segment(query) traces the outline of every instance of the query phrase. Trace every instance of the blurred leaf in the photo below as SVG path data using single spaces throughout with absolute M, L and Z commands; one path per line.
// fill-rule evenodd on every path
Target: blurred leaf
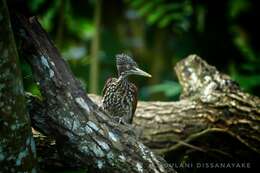
M 246 62 L 242 64 L 241 65 L 242 69 L 246 70 L 250 72 L 254 72 L 253 73 L 258 69 L 259 69 L 259 67 L 260 61 L 257 62 L 257 61 L 253 62 Z
M 204 30 L 205 24 L 206 10 L 205 6 L 199 5 L 196 7 L 197 14 L 196 12 L 197 23 L 196 28 L 198 32 L 202 33 Z
M 32 94 L 37 96 L 41 96 L 41 93 L 37 85 L 36 84 L 32 84 L 32 86 L 31 84 L 29 89 L 30 93 L 32 93 Z
M 177 14 L 173 14 L 165 16 L 159 23 L 160 28 L 161 27 L 164 27 L 170 24 L 170 22 L 174 20 L 176 22 L 182 20 L 183 17 L 182 14 L 176 13 Z
M 172 11 L 170 10 L 178 10 L 181 6 L 181 4 L 174 3 L 172 4 L 163 4 L 159 6 L 155 9 L 154 9 L 152 14 L 151 12 L 149 16 L 148 14 L 148 22 L 152 24 L 158 21 L 163 15 L 168 15 L 165 13 L 170 12 Z
M 253 61 L 257 59 L 257 58 L 255 53 L 248 42 L 247 37 L 243 30 L 238 26 L 232 26 L 231 28 L 230 26 L 230 31 L 233 33 L 234 37 L 233 36 L 233 41 L 235 45 L 241 52 L 244 56 L 246 58 L 251 61 Z
M 79 38 L 86 41 L 86 40 L 90 40 L 93 36 L 95 30 L 94 26 L 93 21 L 89 21 L 88 19 L 80 18 L 73 18 L 73 16 L 67 16 L 67 26 L 70 31 Z
M 229 14 L 228 14 L 230 18 L 235 18 L 239 15 L 244 11 L 246 11 L 250 9 L 250 1 L 246 0 L 229 0 Z
M 28 5 L 29 3 L 29 8 L 34 12 L 38 10 L 41 5 L 46 1 L 44 0 L 29 0 Z
M 162 10 L 162 8 L 160 12 L 160 10 L 157 10 L 153 13 L 148 16 L 148 23 L 153 24 L 163 15 Z
M 154 1 L 152 1 L 146 4 L 138 10 L 139 14 L 139 15 L 143 16 L 147 14 L 147 13 L 151 13 L 150 12 L 153 8 L 155 5 Z
M 193 7 L 192 6 L 191 1 L 186 0 L 186 2 L 185 0 L 183 5 L 184 13 L 186 16 L 192 15 L 193 11 Z
M 239 83 L 240 86 L 247 91 L 252 91 L 253 88 L 259 86 L 260 82 L 260 74 L 257 74 L 247 75 L 239 73 L 238 69 L 237 68 L 235 63 L 231 63 L 229 66 L 229 70 L 232 78 Z
M 251 91 L 251 89 L 257 86 L 259 86 L 260 76 L 259 74 L 247 76 L 245 75 L 240 74 L 234 77 L 237 82 L 238 80 L 238 82 L 242 88 L 248 91 Z
M 180 84 L 176 82 L 172 81 L 166 81 L 160 84 L 147 87 L 148 92 L 151 94 L 159 93 L 163 93 L 168 97 L 174 97 L 180 94 L 181 88 Z
M 130 4 L 134 7 L 139 7 L 143 2 L 144 4 L 144 0 L 129 0 L 127 1 L 132 3 Z
M 40 18 L 40 22 L 44 28 L 45 29 L 48 31 L 51 31 L 53 27 L 53 20 L 58 11 L 60 1 L 54 1 L 50 8 L 47 10 L 45 14 L 42 14 L 44 15 Z
M 190 0 L 181 1 L 179 2 L 173 1 L 155 0 L 151 1 L 141 0 L 131 0 L 133 1 L 128 1 L 131 5 L 131 6 L 137 10 L 140 16 L 142 16 L 146 17 L 147 21 L 147 23 L 152 25 L 155 24 L 160 27 L 162 28 L 167 26 L 171 24 L 177 24 L 181 28 L 185 30 L 187 30 L 190 26 L 189 22 L 190 22 L 188 17 L 193 14 L 193 9 Z

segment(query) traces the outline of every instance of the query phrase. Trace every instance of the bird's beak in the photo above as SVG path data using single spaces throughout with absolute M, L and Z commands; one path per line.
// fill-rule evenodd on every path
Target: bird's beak
M 136 67 L 132 70 L 131 69 L 132 74 L 139 75 L 147 77 L 152 77 L 150 74 Z

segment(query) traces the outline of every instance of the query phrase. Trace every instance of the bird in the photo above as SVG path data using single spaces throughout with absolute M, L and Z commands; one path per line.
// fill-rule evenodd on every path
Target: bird
M 134 114 L 136 109 L 137 103 L 138 87 L 133 83 L 128 81 L 128 77 L 131 75 L 136 75 L 148 77 L 152 77 L 150 74 L 140 69 L 135 61 L 129 56 L 125 54 L 116 54 L 116 63 L 118 75 L 118 78 L 114 78 L 112 77 L 108 78 L 103 89 L 102 106 L 103 109 L 118 120 L 119 123 L 126 123 L 131 124 L 133 119 Z

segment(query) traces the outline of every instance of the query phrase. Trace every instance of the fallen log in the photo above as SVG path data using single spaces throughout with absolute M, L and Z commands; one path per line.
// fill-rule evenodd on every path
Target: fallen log
M 133 123 L 133 126 L 141 132 L 140 139 L 148 146 L 156 152 L 164 155 L 169 162 L 174 163 L 178 163 L 186 156 L 192 156 L 203 155 L 205 160 L 217 160 L 237 162 L 245 161 L 256 167 L 260 157 L 260 123 L 260 99 L 242 91 L 237 83 L 228 76 L 219 72 L 215 67 L 209 65 L 196 55 L 191 55 L 178 63 L 175 68 L 176 73 L 183 88 L 181 100 L 177 102 L 145 102 L 139 101 Z M 99 105 L 101 97 L 90 94 L 90 98 Z M 190 161 L 200 161 L 196 156 Z

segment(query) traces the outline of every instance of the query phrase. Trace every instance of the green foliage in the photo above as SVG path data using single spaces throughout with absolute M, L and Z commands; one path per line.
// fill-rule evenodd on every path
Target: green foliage
M 247 38 L 243 35 L 243 31 L 239 30 L 242 29 L 237 26 L 234 26 L 230 28 L 231 31 L 234 35 L 233 40 L 235 45 L 244 56 L 244 57 L 250 61 L 255 61 L 257 59 L 256 55 L 254 51 L 249 44 Z
M 196 28 L 199 33 L 202 33 L 204 30 L 205 26 L 206 10 L 205 6 L 201 5 L 197 5 L 196 8 L 196 14 L 195 12 L 196 18 Z
M 51 5 L 47 11 L 46 12 L 40 19 L 40 21 L 43 26 L 47 31 L 51 31 L 52 30 L 54 25 L 53 20 L 56 15 L 57 15 L 60 3 L 62 2 L 60 1 L 53 1 Z M 40 2 L 37 7 L 37 8 L 34 9 L 37 10 L 41 4 Z M 41 0 L 39 1 L 43 1 L 45 0 Z
M 29 0 L 28 3 L 28 5 L 33 12 L 37 11 L 41 5 L 46 1 L 44 0 Z
M 164 94 L 166 98 L 175 98 L 179 96 L 180 94 L 181 88 L 180 84 L 174 81 L 165 81 L 159 84 L 154 85 L 146 87 L 146 89 L 149 95 L 158 94 L 158 93 L 163 94 Z
M 228 0 L 224 2 L 206 1 L 177 0 L 173 1 L 163 0 L 124 0 L 119 3 L 114 3 L 112 7 L 109 1 L 103 1 L 101 23 L 100 40 L 101 48 L 99 51 L 100 71 L 99 88 L 101 93 L 102 88 L 106 79 L 111 76 L 116 76 L 115 54 L 123 52 L 132 54 L 141 67 L 145 67 L 146 71 L 161 74 L 157 79 L 144 80 L 137 78 L 133 80 L 140 89 L 140 98 L 146 100 L 153 99 L 176 100 L 181 90 L 179 84 L 174 81 L 175 77 L 172 67 L 180 60 L 189 54 L 196 53 L 223 72 L 231 75 L 245 90 L 254 94 L 258 94 L 257 90 L 260 86 L 260 75 L 259 68 L 260 64 L 259 51 L 255 43 L 253 43 L 255 33 L 248 29 L 256 26 L 255 20 L 248 19 L 246 25 L 241 23 L 241 16 L 255 14 L 258 8 L 252 1 L 242 0 Z M 90 82 L 89 80 L 90 58 L 90 47 L 95 29 L 94 22 L 94 9 L 95 1 L 85 1 L 59 0 L 55 1 L 39 0 L 29 0 L 28 5 L 35 14 L 40 10 L 39 19 L 43 26 L 50 34 L 52 38 L 62 52 L 63 57 L 68 61 L 75 75 L 88 87 Z M 26 89 L 38 94 L 37 86 L 33 82 L 31 72 L 25 66 L 24 73 L 24 82 Z M 160 63 L 166 67 L 156 69 L 158 61 L 154 60 L 160 56 Z M 135 17 L 130 17 L 126 15 L 130 10 Z M 57 40 L 58 30 L 61 30 L 61 38 Z M 213 10 L 215 6 L 219 9 L 219 13 Z M 149 86 L 149 83 L 153 83 L 157 85 Z M 215 55 L 220 53 L 222 57 Z M 64 22 L 60 22 L 63 17 Z M 58 44 L 56 40 L 63 44 Z
M 37 86 L 34 82 L 33 80 L 31 68 L 29 66 L 24 60 L 22 57 L 20 62 L 21 64 L 21 68 L 23 76 L 23 80 L 24 86 L 25 91 L 30 91 L 31 94 L 32 92 L 32 94 L 37 96 L 41 96 L 40 92 Z
M 249 9 L 251 4 L 250 5 L 250 1 L 246 0 L 238 0 L 240 1 L 234 0 L 229 0 L 229 6 L 228 10 L 229 8 L 228 14 L 230 18 L 234 18 L 238 16 L 243 12 L 248 10 Z
M 190 25 L 189 17 L 193 14 L 193 9 L 191 3 L 192 2 L 188 0 L 182 1 L 177 1 L 155 0 L 151 1 L 147 0 L 131 0 L 127 2 L 129 2 L 132 8 L 137 9 L 138 12 L 140 16 L 144 16 L 146 19 L 148 24 L 152 25 L 156 25 L 161 28 L 169 26 L 170 24 L 174 24 L 174 27 L 178 27 L 186 31 L 189 29 Z
M 71 34 L 76 35 L 74 36 L 83 40 L 89 40 L 92 38 L 94 30 L 93 21 L 82 17 L 76 16 L 73 13 L 71 7 L 71 2 L 67 0 L 63 1 L 59 0 L 56 1 L 52 1 L 47 11 L 40 17 L 40 21 L 44 28 L 48 31 L 52 31 L 55 23 L 55 18 L 59 17 L 59 12 L 60 8 L 63 8 L 64 13 L 61 15 L 64 15 L 65 25 L 66 29 L 68 29 Z M 32 3 L 29 3 L 32 11 L 37 11 L 45 1 L 46 0 L 33 0 Z M 61 3 L 64 3 L 64 6 L 61 7 Z
M 94 29 L 93 22 L 83 18 L 73 18 L 73 16 L 69 15 L 67 15 L 67 27 L 73 35 L 74 34 L 77 38 L 81 38 L 84 41 L 90 40 L 93 36 L 95 28 Z
M 239 18 L 241 14 L 245 13 L 250 11 L 252 7 L 249 1 L 243 0 L 239 1 L 231 0 L 229 2 L 229 12 L 228 10 L 230 24 L 229 26 L 229 30 L 233 37 L 232 38 L 234 45 L 237 49 L 243 56 L 242 64 L 241 62 L 238 66 L 234 62 L 229 65 L 229 70 L 231 75 L 234 79 L 240 83 L 241 87 L 247 91 L 252 92 L 253 92 L 253 89 L 260 85 L 260 73 L 259 69 L 260 61 L 260 57 L 259 50 L 255 50 L 252 46 L 250 42 L 250 33 L 246 32 L 244 27 L 239 24 L 237 19 Z

